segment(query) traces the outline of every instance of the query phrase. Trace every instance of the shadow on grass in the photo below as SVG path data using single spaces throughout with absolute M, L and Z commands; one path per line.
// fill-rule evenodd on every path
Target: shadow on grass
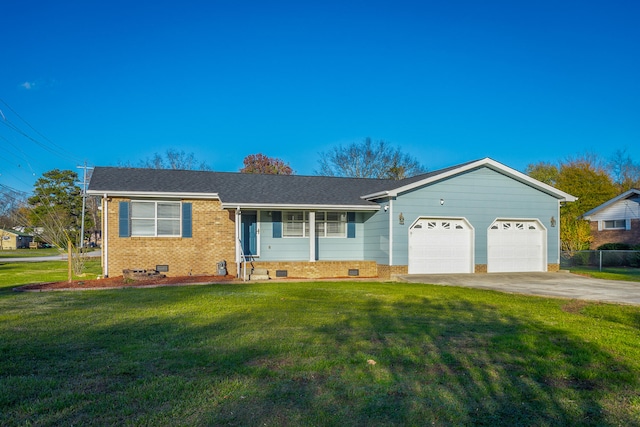
M 622 389 L 636 387 L 637 376 L 630 368 L 593 345 L 536 322 L 505 316 L 492 305 L 417 295 L 390 298 L 365 293 L 343 301 L 330 291 L 265 291 L 260 287 L 215 287 L 90 293 L 29 297 L 29 305 L 43 305 L 22 321 L 14 319 L 2 329 L 0 380 L 0 425 L 28 424 L 263 425 L 540 425 L 634 425 L 640 420 L 623 408 L 611 413 L 611 396 Z M 54 311 L 63 322 L 46 322 Z

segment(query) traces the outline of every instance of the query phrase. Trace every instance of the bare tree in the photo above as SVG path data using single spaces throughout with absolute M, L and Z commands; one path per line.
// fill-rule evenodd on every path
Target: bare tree
M 382 140 L 374 143 L 369 137 L 360 142 L 354 142 L 345 146 L 341 145 L 335 146 L 328 152 L 320 152 L 319 167 L 316 174 L 326 176 L 342 176 L 346 177 L 400 179 L 411 177 L 426 172 L 426 168 L 415 158 L 386 142 Z
M 156 153 L 151 157 L 139 161 L 137 167 L 152 169 L 163 169 L 186 170 L 201 170 L 205 171 L 212 170 L 212 168 L 204 162 L 199 162 L 195 157 L 194 152 L 186 154 L 183 150 L 167 149 L 164 154 Z M 125 162 L 119 162 L 119 166 L 126 167 L 134 167 L 130 160 Z
M 20 209 L 26 205 L 26 200 L 27 196 L 26 193 L 20 191 L 4 185 L 0 184 L 0 228 L 8 228 L 19 225 L 26 225 L 26 221 L 22 221 L 20 217 Z
M 634 162 L 628 154 L 626 149 L 617 149 L 608 164 L 608 171 L 617 187 L 619 192 L 622 193 L 633 188 L 640 188 L 640 165 Z
M 0 184 L 0 249 L 3 248 L 4 241 L 3 237 L 7 235 L 3 230 L 11 228 L 18 225 L 26 225 L 26 220 L 21 220 L 20 216 L 22 208 L 26 205 L 26 193 L 17 190 L 7 186 Z

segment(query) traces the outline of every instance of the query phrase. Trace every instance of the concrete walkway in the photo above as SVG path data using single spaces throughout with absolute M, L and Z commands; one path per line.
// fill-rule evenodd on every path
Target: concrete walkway
M 497 273 L 475 274 L 441 274 L 419 275 L 406 275 L 398 276 L 398 280 L 408 282 L 458 286 L 532 295 L 558 297 L 640 305 L 640 282 L 632 282 L 596 279 L 564 272 L 546 273 Z

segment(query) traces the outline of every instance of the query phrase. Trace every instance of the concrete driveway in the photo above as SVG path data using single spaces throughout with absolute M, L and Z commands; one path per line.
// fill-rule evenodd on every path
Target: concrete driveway
M 640 282 L 632 282 L 595 279 L 564 272 L 545 272 L 541 273 L 497 273 L 475 274 L 440 274 L 418 275 L 399 275 L 398 280 L 414 283 L 423 283 L 445 285 L 450 285 L 532 295 L 557 297 L 629 304 L 640 305 Z

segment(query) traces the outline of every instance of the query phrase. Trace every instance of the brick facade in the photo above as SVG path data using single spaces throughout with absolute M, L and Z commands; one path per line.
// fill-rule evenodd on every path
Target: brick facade
M 380 264 L 377 264 L 378 277 L 382 279 L 390 279 L 394 277 L 392 276 L 399 275 L 404 275 L 408 274 L 408 265 L 396 265 L 392 266 Z
M 606 243 L 626 243 L 630 245 L 636 245 L 640 244 L 640 219 L 631 219 L 631 230 L 598 230 L 598 221 L 590 221 L 591 234 L 593 240 L 590 246 L 591 249 L 596 249 L 600 246 Z
M 192 238 L 172 237 L 118 237 L 118 202 L 130 200 L 114 197 L 107 202 L 108 236 L 107 252 L 103 250 L 103 257 L 108 256 L 108 270 L 106 274 L 112 277 L 121 276 L 124 269 L 153 269 L 158 265 L 168 265 L 167 276 L 202 275 L 212 275 L 217 273 L 217 262 L 227 260 L 230 274 L 235 274 L 235 222 L 234 213 L 222 209 L 219 200 L 182 200 L 192 203 Z

